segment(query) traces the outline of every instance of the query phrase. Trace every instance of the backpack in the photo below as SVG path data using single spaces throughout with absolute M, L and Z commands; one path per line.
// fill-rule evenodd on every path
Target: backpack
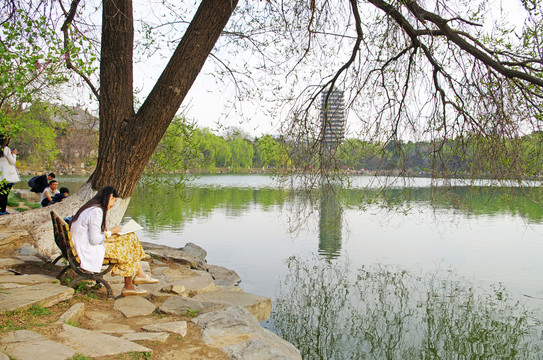
M 31 178 L 28 182 L 28 186 L 32 188 L 34 188 L 36 184 L 36 181 L 39 176 L 35 176 Z
M 41 177 L 43 177 L 43 175 L 38 175 L 33 177 L 28 181 L 28 185 L 31 189 L 30 190 L 31 192 L 40 193 L 47 187 L 47 182 L 45 185 L 41 182 L 38 179 Z

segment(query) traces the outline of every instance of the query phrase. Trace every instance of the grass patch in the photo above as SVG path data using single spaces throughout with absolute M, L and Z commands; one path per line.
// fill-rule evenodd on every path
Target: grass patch
M 27 311 L 32 315 L 39 316 L 50 315 L 51 313 L 51 311 L 41 305 L 32 305 Z
M 75 295 L 79 297 L 80 298 L 87 300 L 94 299 L 98 299 L 98 295 L 93 291 L 96 287 L 96 285 L 92 282 L 86 281 L 82 281 L 79 283 L 74 287 Z
M 11 207 L 17 207 L 22 200 L 22 199 L 17 196 L 12 192 L 10 192 L 8 198 L 8 200 L 7 205 Z
M 34 305 L 24 310 L 17 310 L 5 312 L 0 315 L 0 332 L 9 332 L 18 330 L 22 330 L 34 327 L 41 327 L 46 326 L 53 320 L 48 318 L 52 313 L 50 310 L 40 305 Z
M 197 316 L 199 311 L 198 309 L 194 310 L 191 309 L 187 309 L 186 313 L 187 317 L 191 318 Z
M 73 358 L 67 359 L 70 360 L 92 360 L 92 358 L 81 354 L 77 354 L 72 357 Z
M 41 203 L 30 202 L 27 200 L 22 198 L 18 195 L 11 191 L 8 196 L 8 201 L 7 206 L 15 208 L 18 212 L 22 212 L 31 209 L 35 209 L 41 207 Z M 21 207 L 21 203 L 23 203 L 25 207 Z

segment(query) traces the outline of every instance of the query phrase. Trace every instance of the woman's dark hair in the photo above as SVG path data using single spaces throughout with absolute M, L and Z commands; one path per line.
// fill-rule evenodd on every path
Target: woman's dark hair
M 0 134 L 0 157 L 4 157 L 4 148 L 9 145 L 10 137 L 4 134 Z
M 105 231 L 106 223 L 106 218 L 108 209 L 108 205 L 109 201 L 111 195 L 116 198 L 120 197 L 119 196 L 115 189 L 111 186 L 106 186 L 98 191 L 95 196 L 82 206 L 73 217 L 70 223 L 70 226 L 75 222 L 83 211 L 91 207 L 95 206 L 100 207 L 103 211 L 103 216 L 101 228 L 102 232 Z

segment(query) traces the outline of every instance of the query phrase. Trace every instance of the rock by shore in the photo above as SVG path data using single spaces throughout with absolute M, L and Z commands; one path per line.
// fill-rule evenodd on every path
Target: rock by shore
M 232 270 L 206 264 L 206 251 L 191 243 L 179 249 L 142 243 L 149 259 L 142 263 L 146 270 L 159 280 L 158 284 L 140 285 L 149 293 L 143 297 L 122 297 L 123 278 L 106 276 L 113 289 L 115 300 L 107 299 L 104 289 L 90 288 L 93 284 L 74 290 L 65 283 L 72 276 L 69 271 L 61 281 L 54 277 L 62 268 L 46 262 L 32 247 L 23 242 L 26 235 L 0 228 L 0 271 L 0 303 L 2 332 L 0 336 L 0 358 L 29 359 L 72 359 L 77 353 L 97 360 L 136 353 L 151 354 L 153 359 L 302 359 L 299 351 L 292 345 L 271 332 L 261 327 L 259 322 L 270 317 L 271 302 L 269 298 L 246 293 L 238 285 L 242 279 Z M 31 326 L 24 319 L 21 326 L 14 325 L 15 318 L 29 316 L 34 309 L 48 308 L 51 313 L 40 319 L 40 326 Z

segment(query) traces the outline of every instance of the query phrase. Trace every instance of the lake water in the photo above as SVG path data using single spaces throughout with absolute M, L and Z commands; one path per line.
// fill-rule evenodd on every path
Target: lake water
M 272 298 L 273 308 L 272 318 L 262 324 L 297 346 L 305 359 L 338 359 L 503 358 L 538 359 L 543 357 L 543 255 L 543 208 L 538 204 L 543 195 L 538 187 L 466 187 L 460 182 L 444 187 L 427 179 L 396 180 L 360 177 L 352 178 L 353 188 L 344 191 L 329 185 L 313 196 L 283 188 L 269 175 L 210 175 L 191 180 L 183 191 L 167 186 L 137 187 L 126 214 L 144 226 L 145 230 L 139 233 L 141 240 L 176 247 L 192 242 L 206 249 L 208 262 L 235 270 L 243 280 L 240 286 L 247 292 Z M 388 182 L 389 191 L 378 190 L 384 182 Z

